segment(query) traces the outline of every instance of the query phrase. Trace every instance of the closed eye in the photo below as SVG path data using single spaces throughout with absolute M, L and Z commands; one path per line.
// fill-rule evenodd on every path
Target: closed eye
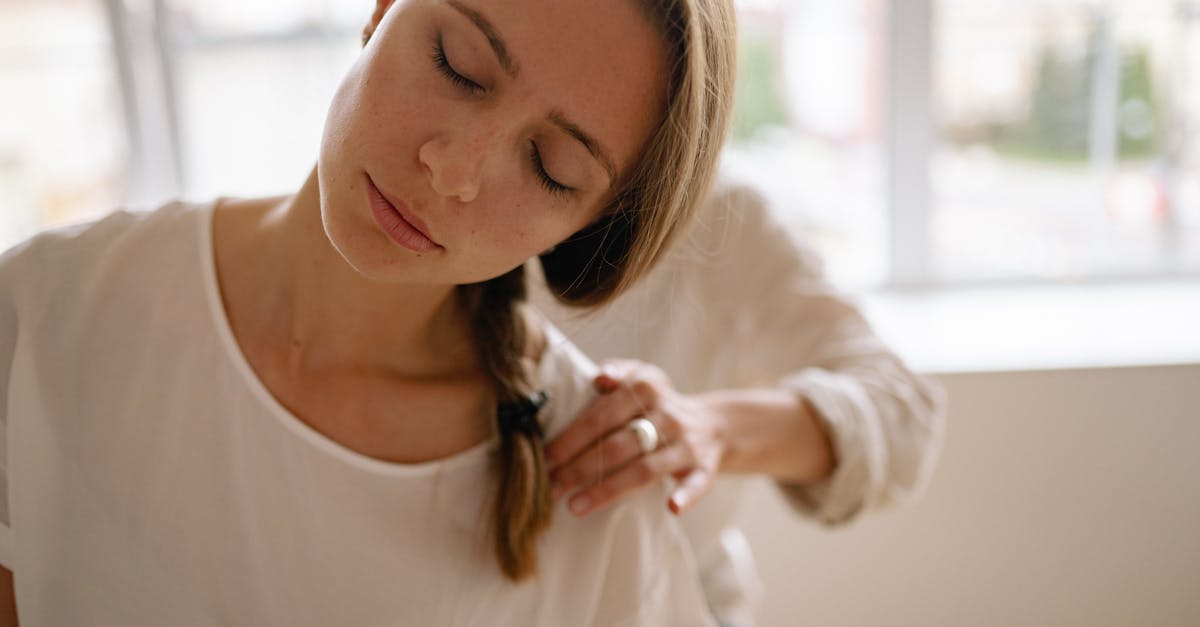
M 530 143 L 530 158 L 534 168 L 535 173 L 538 177 L 540 185 L 553 195 L 562 195 L 573 191 L 573 188 L 563 185 L 552 178 L 545 169 L 537 144 L 532 141 Z
M 467 91 L 473 95 L 479 95 L 487 91 L 485 88 L 459 73 L 453 67 L 449 62 L 446 56 L 441 34 L 439 33 L 434 43 L 431 56 L 436 69 L 455 85 Z

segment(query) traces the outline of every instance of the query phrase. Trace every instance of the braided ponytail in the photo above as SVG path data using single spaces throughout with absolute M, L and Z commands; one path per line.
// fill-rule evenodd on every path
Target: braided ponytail
M 718 153 L 731 118 L 736 36 L 733 8 L 729 0 L 639 0 L 649 17 L 659 26 L 668 46 L 670 72 L 668 98 L 662 121 L 630 168 L 621 189 L 610 200 L 598 220 L 539 257 L 547 285 L 562 303 L 578 306 L 595 306 L 610 301 L 653 267 L 690 221 L 716 170 Z M 523 266 L 489 281 L 457 287 L 461 304 L 469 318 L 482 367 L 493 379 L 500 404 L 533 406 L 514 427 L 501 425 L 494 518 L 495 556 L 505 576 L 516 582 L 537 572 L 536 541 L 550 524 L 552 506 L 541 431 L 536 422 L 536 403 L 531 403 L 530 369 L 526 363 L 527 329 L 522 306 L 527 294 Z
M 510 580 L 518 581 L 537 572 L 536 541 L 550 523 L 552 506 L 541 431 L 535 416 L 539 406 L 529 401 L 532 391 L 526 354 L 527 327 L 521 309 L 526 296 L 524 266 L 520 266 L 504 275 L 481 283 L 458 286 L 458 295 L 469 320 L 482 367 L 493 379 L 500 407 L 518 407 L 527 412 L 527 424 L 533 428 L 515 428 L 506 420 L 499 420 L 500 444 L 496 460 L 496 496 L 493 517 L 494 553 L 501 570 Z

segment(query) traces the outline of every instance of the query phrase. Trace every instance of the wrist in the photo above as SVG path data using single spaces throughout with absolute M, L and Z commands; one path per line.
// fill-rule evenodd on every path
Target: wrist
M 831 475 L 835 466 L 835 456 L 831 436 L 811 405 L 801 396 L 790 390 L 772 388 L 748 390 L 720 390 L 698 395 L 697 400 L 704 404 L 724 449 L 718 471 L 728 474 L 764 474 L 781 481 L 796 483 L 807 483 L 819 481 Z
M 701 413 L 707 417 L 710 431 L 720 450 L 716 472 L 724 474 L 737 474 L 742 455 L 736 435 L 737 427 L 731 400 L 728 393 L 723 390 L 693 395 L 693 400 L 699 404 Z

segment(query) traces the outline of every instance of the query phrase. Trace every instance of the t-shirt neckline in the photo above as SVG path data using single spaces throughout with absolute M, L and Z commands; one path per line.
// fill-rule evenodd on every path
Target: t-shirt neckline
M 373 474 L 403 477 L 424 476 L 440 471 L 451 470 L 485 461 L 487 454 L 499 446 L 499 440 L 496 435 L 467 449 L 443 458 L 417 463 L 405 463 L 386 461 L 357 452 L 329 438 L 298 418 L 278 401 L 254 371 L 236 339 L 225 311 L 217 277 L 213 235 L 213 221 L 216 208 L 225 198 L 219 197 L 200 206 L 198 231 L 204 295 L 217 337 L 230 363 L 247 389 L 271 416 L 287 430 L 323 453 L 353 467 Z

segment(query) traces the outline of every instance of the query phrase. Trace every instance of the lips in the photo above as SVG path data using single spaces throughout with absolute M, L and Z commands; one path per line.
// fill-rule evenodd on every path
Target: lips
M 414 252 L 427 253 L 444 248 L 430 237 L 428 229 L 421 221 L 403 202 L 389 198 L 376 186 L 368 174 L 366 178 L 369 203 L 377 225 L 397 244 Z

